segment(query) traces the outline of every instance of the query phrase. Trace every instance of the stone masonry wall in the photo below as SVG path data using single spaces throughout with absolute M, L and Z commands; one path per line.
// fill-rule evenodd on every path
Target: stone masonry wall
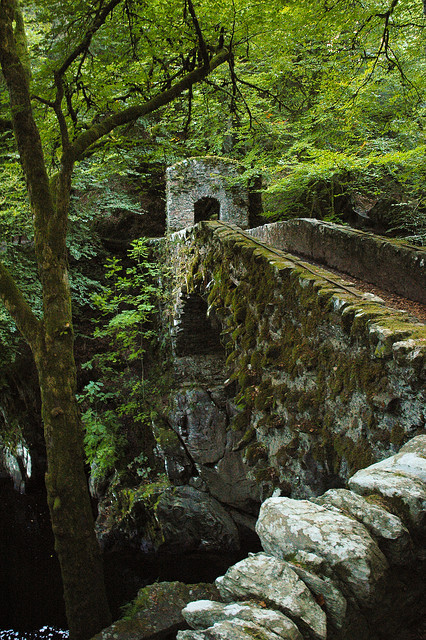
M 305 255 L 319 262 L 411 299 L 426 303 L 426 249 L 405 243 L 399 240 L 394 240 L 335 224 L 307 218 L 269 224 L 250 230 L 249 233 L 276 248 Z
M 239 172 L 238 165 L 235 161 L 209 156 L 211 157 L 191 158 L 180 162 L 168 168 L 166 174 L 167 226 L 169 231 L 174 232 L 194 224 L 194 206 L 200 199 L 208 197 L 217 200 L 220 204 L 220 210 L 219 219 L 223 221 L 231 221 L 243 228 L 248 228 L 248 220 L 249 196 L 247 188 L 239 185 L 233 185 L 231 180 L 236 178 Z
M 210 221 L 171 236 L 169 253 L 175 272 L 189 290 L 204 296 L 221 321 L 223 341 L 227 351 L 227 386 L 235 388 L 235 401 L 238 411 L 231 426 L 244 434 L 234 448 L 242 453 L 251 478 L 260 486 L 262 499 L 278 488 L 282 495 L 297 498 L 318 495 L 329 488 L 342 486 L 354 472 L 393 453 L 410 438 L 425 430 L 424 404 L 426 333 L 425 325 L 411 322 L 406 313 L 390 311 L 368 294 L 346 290 L 343 282 L 317 267 L 304 268 L 292 262 L 292 257 L 259 244 L 235 227 Z

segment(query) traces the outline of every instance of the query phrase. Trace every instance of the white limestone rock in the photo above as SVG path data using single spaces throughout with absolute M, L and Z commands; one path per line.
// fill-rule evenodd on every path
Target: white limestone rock
M 280 612 L 254 605 L 253 603 L 238 603 L 226 604 L 205 600 L 201 600 L 189 603 L 183 610 L 182 614 L 187 623 L 195 629 L 201 629 L 209 627 L 218 622 L 235 619 L 249 621 L 253 622 L 263 629 L 276 633 L 280 637 L 289 640 L 303 640 L 303 637 L 294 623 L 286 616 Z
M 311 553 L 324 558 L 329 568 L 329 573 L 339 579 L 339 587 L 348 591 L 359 602 L 365 606 L 372 607 L 378 598 L 381 584 L 388 568 L 388 564 L 385 557 L 362 524 L 344 515 L 336 509 L 326 508 L 305 500 L 294 500 L 287 498 L 270 498 L 262 504 L 256 528 L 264 549 L 268 553 L 284 560 L 293 558 L 295 554 L 301 551 Z
M 176 636 L 176 640 L 208 640 L 209 636 L 207 636 L 205 632 L 200 631 L 187 630 L 183 631 L 178 631 L 177 635 Z
M 310 591 L 288 564 L 274 557 L 259 552 L 259 554 L 253 554 L 229 568 L 225 575 L 215 580 L 221 596 L 225 601 L 244 600 L 255 598 L 266 600 L 294 621 L 303 633 L 307 633 L 316 640 L 325 640 L 327 634 L 326 619 L 325 613 L 316 602 Z
M 371 535 L 377 540 L 380 547 L 391 564 L 402 565 L 410 563 L 414 557 L 413 544 L 408 530 L 397 516 L 390 513 L 378 505 L 372 504 L 358 494 L 345 489 L 331 489 L 320 497 L 312 499 L 312 502 L 326 507 L 331 506 L 354 518 L 365 526 Z
M 409 441 L 404 445 L 403 445 L 399 451 L 399 453 L 414 453 L 421 458 L 425 459 L 426 455 L 426 434 L 422 434 L 417 436 Z
M 349 486 L 352 491 L 362 495 L 369 495 L 375 493 L 395 501 L 407 518 L 409 526 L 416 530 L 422 530 L 426 524 L 426 436 L 418 436 L 402 447 L 399 453 L 357 472 L 349 479 Z
M 228 620 L 216 623 L 209 628 L 203 631 L 182 631 L 177 633 L 177 640 L 253 640 L 257 639 L 262 640 L 288 640 L 287 636 L 279 635 L 256 624 L 250 621 L 236 619 L 232 620 Z
M 317 597 L 318 601 L 323 600 L 328 620 L 337 630 L 343 627 L 347 610 L 347 601 L 337 587 L 333 583 L 331 579 L 327 577 L 320 577 L 298 564 L 288 562 L 291 567 L 308 587 L 313 594 Z

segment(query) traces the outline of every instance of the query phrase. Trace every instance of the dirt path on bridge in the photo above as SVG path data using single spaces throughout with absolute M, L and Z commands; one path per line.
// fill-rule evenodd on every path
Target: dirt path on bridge
M 408 312 L 410 318 L 415 321 L 419 321 L 426 324 L 426 306 L 420 302 L 414 301 L 404 297 L 382 289 L 373 284 L 367 282 L 354 277 L 346 273 L 341 272 L 326 265 L 319 263 L 304 256 L 297 256 L 302 261 L 317 266 L 335 275 L 349 283 L 364 293 L 371 293 L 383 299 L 387 307 Z

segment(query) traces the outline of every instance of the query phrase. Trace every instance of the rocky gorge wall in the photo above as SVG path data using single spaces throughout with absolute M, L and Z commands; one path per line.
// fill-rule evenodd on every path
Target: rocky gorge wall
M 249 503 L 254 505 L 275 492 L 295 499 L 316 496 L 333 487 L 342 487 L 355 471 L 394 453 L 407 440 L 424 430 L 425 326 L 410 319 L 406 313 L 387 309 L 377 297 L 360 292 L 318 267 L 302 264 L 293 256 L 277 251 L 251 238 L 236 227 L 218 222 L 210 222 L 173 234 L 169 244 L 169 258 L 176 277 L 175 298 L 198 294 L 208 303 L 208 312 L 220 321 L 222 342 L 226 350 L 225 370 L 222 374 L 222 403 L 227 415 L 226 435 L 221 434 L 223 449 L 209 460 L 193 459 L 197 482 L 221 502 L 245 511 Z M 197 402 L 196 397 L 189 401 L 187 394 L 203 387 L 196 376 L 186 379 L 186 409 L 182 410 L 178 429 L 174 419 L 169 420 L 170 431 L 178 432 L 183 446 L 191 448 L 187 431 L 188 417 Z M 219 423 L 213 419 L 205 432 L 211 434 Z M 228 494 L 218 487 L 225 479 L 228 486 Z M 217 404 L 210 390 L 208 394 L 213 405 Z

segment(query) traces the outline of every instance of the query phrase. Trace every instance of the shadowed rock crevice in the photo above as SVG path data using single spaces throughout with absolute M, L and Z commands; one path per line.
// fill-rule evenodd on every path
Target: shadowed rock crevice
M 177 326 L 175 342 L 175 352 L 178 357 L 189 355 L 203 355 L 219 353 L 225 353 L 220 338 L 220 325 L 213 312 L 209 317 L 207 314 L 208 309 L 207 304 L 203 298 L 197 294 L 192 293 L 190 294 L 182 294 L 181 301 L 181 308 Z

